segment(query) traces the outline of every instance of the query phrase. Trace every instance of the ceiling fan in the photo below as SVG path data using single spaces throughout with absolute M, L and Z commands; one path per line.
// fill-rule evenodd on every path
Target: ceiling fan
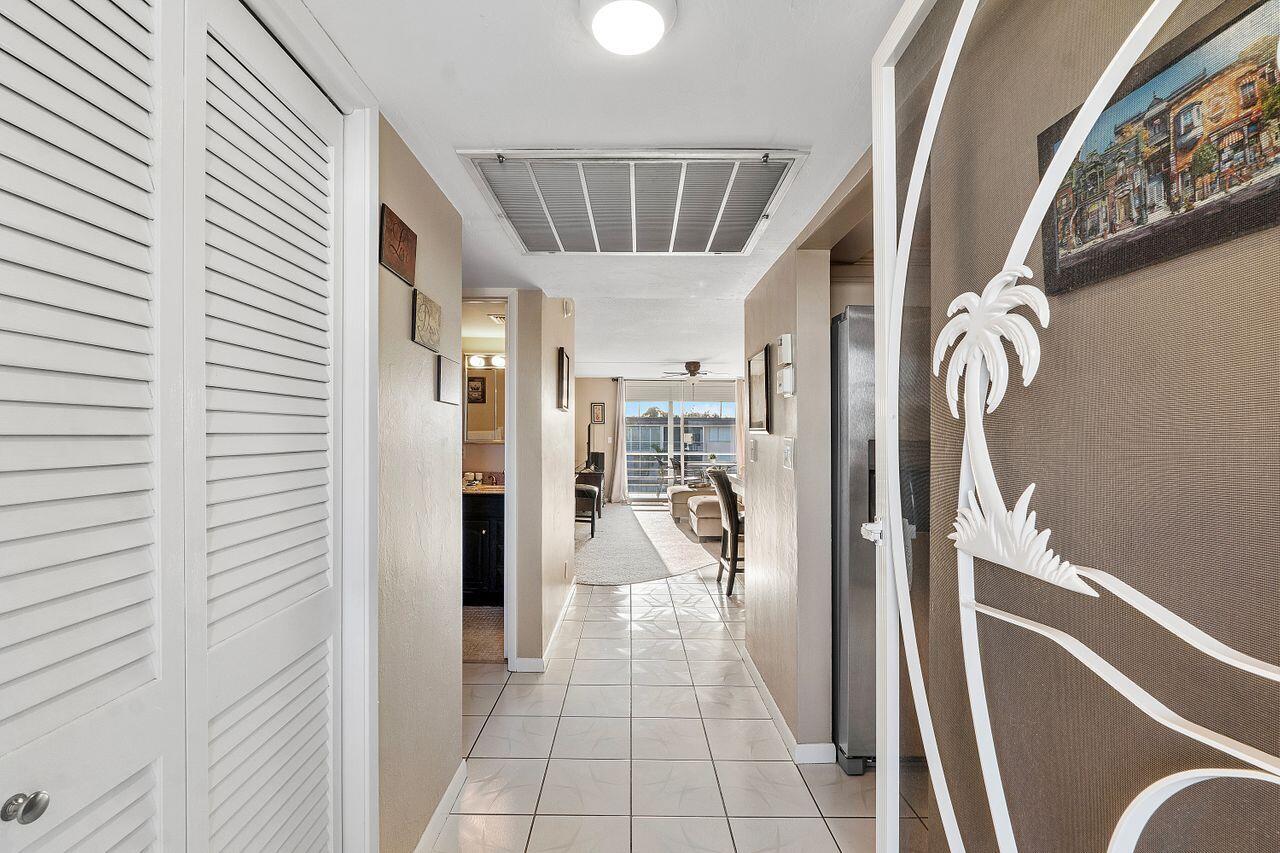
M 689 361 L 684 363 L 684 371 L 664 371 L 662 375 L 694 378 L 705 376 L 716 375 L 716 372 L 701 370 L 701 361 Z

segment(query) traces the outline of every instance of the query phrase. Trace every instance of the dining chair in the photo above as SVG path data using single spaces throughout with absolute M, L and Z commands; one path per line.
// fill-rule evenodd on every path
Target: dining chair
M 732 595 L 737 575 L 743 572 L 744 555 L 740 552 L 740 538 L 744 535 L 745 525 L 745 515 L 739 508 L 737 496 L 733 490 L 725 469 L 720 467 L 707 468 L 707 473 L 715 489 L 720 505 L 722 527 L 720 555 L 718 561 L 717 582 L 718 584 L 725 570 L 729 572 L 726 595 Z

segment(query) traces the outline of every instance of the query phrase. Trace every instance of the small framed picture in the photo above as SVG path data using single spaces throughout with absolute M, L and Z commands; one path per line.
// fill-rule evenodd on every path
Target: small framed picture
M 591 424 L 605 424 L 605 404 L 602 402 L 592 402 L 590 405 Z
M 461 363 L 448 358 L 442 355 L 437 355 L 437 364 L 436 401 L 452 405 L 460 405 L 462 394 L 462 380 Z
M 381 207 L 381 230 L 379 250 L 379 262 L 391 272 L 411 286 L 415 284 L 416 260 L 416 234 L 384 203 Z
M 435 352 L 439 352 L 441 333 L 441 306 L 428 297 L 421 290 L 413 289 L 413 322 L 411 332 L 412 340 L 416 343 Z
M 482 376 L 469 376 L 467 380 L 467 384 L 466 388 L 468 404 L 485 404 L 487 401 L 487 386 L 486 377 Z
M 570 411 L 570 389 L 571 367 L 570 357 L 564 347 L 558 347 L 558 364 L 557 407 L 563 411 Z
M 764 348 L 750 358 L 747 365 L 748 417 L 748 428 L 750 432 L 771 432 L 770 391 L 771 356 L 770 347 L 767 343 Z

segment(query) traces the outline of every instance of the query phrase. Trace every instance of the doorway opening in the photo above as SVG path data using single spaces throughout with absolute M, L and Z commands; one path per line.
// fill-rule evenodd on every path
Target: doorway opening
M 506 563 L 506 444 L 508 440 L 507 387 L 507 299 L 465 299 L 462 304 L 463 393 L 462 514 L 462 551 L 463 661 L 467 663 L 506 663 L 505 613 Z

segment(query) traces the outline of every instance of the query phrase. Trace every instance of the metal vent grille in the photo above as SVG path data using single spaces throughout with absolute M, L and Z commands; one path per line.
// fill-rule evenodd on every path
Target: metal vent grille
M 528 253 L 621 254 L 749 254 L 804 156 L 798 152 L 717 151 L 634 153 L 543 151 L 500 152 L 460 152 L 519 247 Z

